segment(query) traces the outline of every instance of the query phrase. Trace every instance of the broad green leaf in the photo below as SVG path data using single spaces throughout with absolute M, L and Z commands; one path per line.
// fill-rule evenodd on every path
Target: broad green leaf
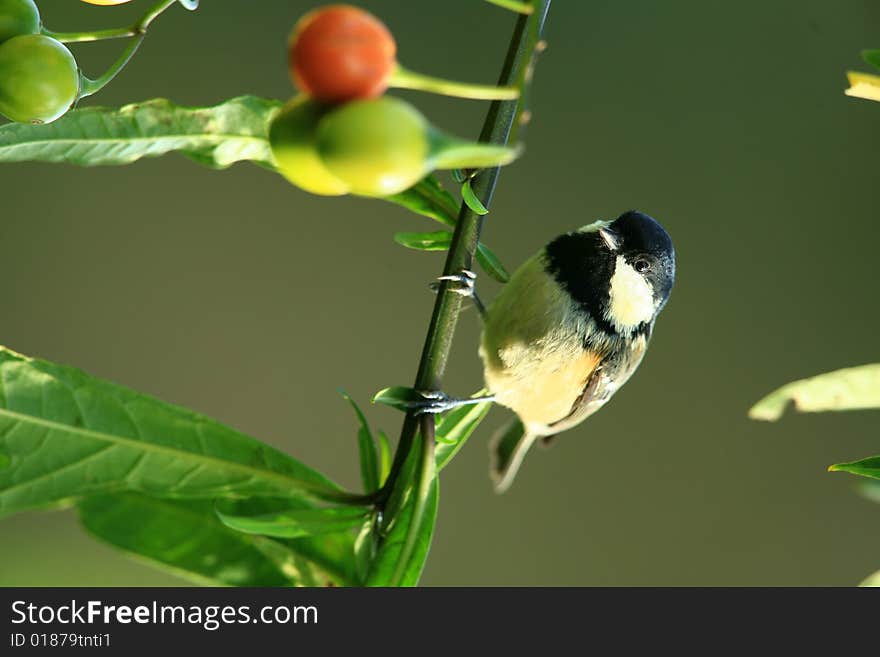
M 880 587 L 880 571 L 877 571 L 863 581 L 858 585 L 861 587 Z
M 362 524 L 369 513 L 366 509 L 350 507 L 308 508 L 294 508 L 254 515 L 241 515 L 232 510 L 226 509 L 221 505 L 216 508 L 216 513 L 223 524 L 230 528 L 244 533 L 282 538 L 299 538 L 307 536 L 337 533 L 351 529 Z
M 875 479 L 880 479 L 880 456 L 873 456 L 857 461 L 845 463 L 835 464 L 829 467 L 828 470 L 833 472 L 840 471 L 858 475 Z
M 29 358 L 0 347 L 0 450 L 11 459 L 11 466 L 0 470 L 0 515 L 98 492 L 133 490 L 156 495 L 179 497 L 214 497 L 226 494 L 255 495 L 338 497 L 338 489 L 322 475 L 277 450 L 203 416 L 95 378 L 78 370 Z
M 850 86 L 844 93 L 849 96 L 876 101 L 880 101 L 880 76 L 852 71 L 848 71 L 847 75 Z
M 377 490 L 380 484 L 379 474 L 378 457 L 375 440 L 365 415 L 353 399 L 345 391 L 340 391 L 341 395 L 350 403 L 359 421 L 358 438 L 358 443 L 361 469 L 362 481 L 365 491 L 370 492 Z
M 475 253 L 476 259 L 481 268 L 492 278 L 499 282 L 504 283 L 508 283 L 511 277 L 496 254 L 489 249 L 484 243 L 479 242 Z
M 394 241 L 401 245 L 411 249 L 427 251 L 445 251 L 449 249 L 451 244 L 452 234 L 450 231 L 437 231 L 433 232 L 399 232 L 394 234 Z
M 469 406 L 463 406 L 453 410 L 439 418 L 436 429 L 436 436 L 438 443 L 435 453 L 435 457 L 438 471 L 445 467 L 460 450 L 491 409 L 491 401 Z M 482 391 L 475 396 L 483 395 L 486 391 Z
M 403 411 L 407 411 L 413 402 L 420 402 L 424 401 L 424 397 L 411 388 L 403 386 L 393 386 L 381 390 L 373 396 L 372 403 L 386 405 Z
M 315 581 L 307 564 L 280 543 L 263 537 L 246 535 L 224 527 L 214 514 L 212 502 L 207 500 L 174 500 L 157 498 L 135 493 L 121 493 L 86 497 L 78 502 L 79 516 L 86 529 L 97 538 L 159 567 L 201 584 L 241 586 L 290 586 Z
M 489 211 L 475 194 L 473 191 L 470 180 L 466 180 L 462 185 L 461 190 L 462 199 L 469 209 L 479 216 L 487 215 Z
M 272 159 L 268 141 L 268 125 L 280 102 L 244 95 L 211 107 L 194 108 L 178 106 L 165 99 L 157 99 L 125 106 L 121 108 L 89 107 L 73 110 L 57 121 L 46 125 L 11 123 L 0 127 L 0 162 L 42 161 L 90 166 L 127 164 L 143 158 L 160 156 L 177 150 L 201 163 L 214 168 L 225 168 L 238 161 L 248 160 L 271 167 Z
M 869 64 L 876 68 L 880 69 L 880 49 L 867 49 L 863 50 L 861 54 L 864 61 Z
M 458 212 L 458 204 L 453 197 L 442 185 L 434 175 L 429 175 L 414 186 L 398 194 L 386 197 L 385 200 L 404 207 L 416 213 L 433 219 L 445 225 L 454 226 Z
M 836 411 L 880 408 L 880 363 L 838 370 L 790 383 L 775 391 L 761 400 L 750 409 L 749 415 L 752 419 L 772 421 L 778 420 L 783 414 L 789 403 L 793 402 L 797 410 L 804 412 Z

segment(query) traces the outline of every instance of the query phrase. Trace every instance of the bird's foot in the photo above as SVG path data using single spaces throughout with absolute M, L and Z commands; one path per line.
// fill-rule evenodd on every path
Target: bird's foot
M 472 299 L 477 308 L 482 316 L 485 316 L 485 307 L 476 292 L 475 286 L 477 275 L 472 271 L 467 269 L 463 269 L 456 273 L 438 277 L 436 281 L 432 282 L 430 286 L 435 292 L 439 290 L 441 283 L 445 281 L 449 282 L 448 288 L 450 292 Z
M 441 391 L 417 391 L 418 395 L 423 398 L 419 400 L 414 400 L 406 403 L 407 407 L 418 415 L 427 414 L 440 414 L 464 406 L 495 401 L 495 396 L 491 395 L 474 398 L 454 398 Z

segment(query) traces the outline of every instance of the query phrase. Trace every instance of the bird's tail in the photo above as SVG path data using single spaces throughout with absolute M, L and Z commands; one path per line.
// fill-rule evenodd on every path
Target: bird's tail
M 490 442 L 490 475 L 495 491 L 500 494 L 506 491 L 512 483 L 526 454 L 533 444 L 541 436 L 527 432 L 519 418 L 515 417 L 494 434 Z

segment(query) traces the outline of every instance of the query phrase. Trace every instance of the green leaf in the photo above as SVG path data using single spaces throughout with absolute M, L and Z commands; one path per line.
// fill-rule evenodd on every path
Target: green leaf
M 224 510 L 222 506 L 218 506 L 215 511 L 223 524 L 230 528 L 244 533 L 283 538 L 299 538 L 307 536 L 336 533 L 348 530 L 360 525 L 369 514 L 369 510 L 352 507 L 306 508 L 296 507 L 274 512 L 254 515 L 242 515 L 231 509 Z
M 382 430 L 377 432 L 379 455 L 379 486 L 384 484 L 390 472 L 392 458 L 390 444 L 388 437 Z
M 0 162 L 42 161 L 90 166 L 127 164 L 143 158 L 160 156 L 177 150 L 200 163 L 215 168 L 225 168 L 238 161 L 249 160 L 272 168 L 273 163 L 268 141 L 268 125 L 281 103 L 250 96 L 242 96 L 211 107 L 194 108 L 177 106 L 165 99 L 157 99 L 125 106 L 121 108 L 91 107 L 73 110 L 60 119 L 48 125 L 12 123 L 0 127 Z
M 856 71 L 847 71 L 846 75 L 850 86 L 843 92 L 848 96 L 875 101 L 880 101 L 880 76 Z
M 376 518 L 371 515 L 362 525 L 354 544 L 355 562 L 355 569 L 358 583 L 362 585 L 366 582 L 367 577 L 378 550 L 378 538 L 376 528 Z
M 296 554 L 304 557 L 317 566 L 325 573 L 330 576 L 337 585 L 348 586 L 357 584 L 354 559 L 354 537 L 352 532 L 347 531 L 334 534 L 325 534 L 294 539 L 278 539 Z
M 761 400 L 750 409 L 749 415 L 752 419 L 774 421 L 782 416 L 790 401 L 794 402 L 795 407 L 802 412 L 840 411 L 861 409 L 880 408 L 880 363 L 838 370 L 790 383 L 775 391 Z
M 305 564 L 283 545 L 270 539 L 243 534 L 224 527 L 214 515 L 212 502 L 205 500 L 174 500 L 157 498 L 135 493 L 89 496 L 78 503 L 79 516 L 86 529 L 96 537 L 128 553 L 145 559 L 154 565 L 201 584 L 243 586 L 288 586 L 305 583 L 313 578 Z
M 376 444 L 365 415 L 353 399 L 345 391 L 340 391 L 341 395 L 348 401 L 354 410 L 359 420 L 358 441 L 362 480 L 365 491 L 370 492 L 377 490 L 380 484 L 378 468 L 378 458 Z
M 861 54 L 864 61 L 869 64 L 876 68 L 880 69 L 880 49 L 864 49 Z
M 472 189 L 470 180 L 466 180 L 461 187 L 461 193 L 464 203 L 476 214 L 482 216 L 487 215 L 489 211 L 475 194 Z
M 333 578 L 338 585 L 353 585 L 356 581 L 354 558 L 354 534 L 348 531 L 338 533 L 314 535 L 298 538 L 277 540 L 298 555 L 307 559 Z M 317 507 L 303 500 L 293 501 L 287 498 L 255 497 L 234 501 L 234 507 L 240 514 L 259 515 L 297 507 L 304 509 Z M 228 500 L 219 503 L 224 504 L 233 504 Z
M 403 386 L 392 386 L 379 391 L 373 396 L 372 403 L 386 405 L 405 412 L 409 409 L 409 405 L 415 402 L 424 401 L 424 397 L 411 388 Z
M 496 254 L 489 249 L 484 243 L 479 242 L 475 253 L 476 259 L 481 268 L 492 278 L 497 281 L 503 283 L 508 283 L 511 277 Z
M 384 200 L 391 202 L 406 208 L 416 213 L 433 219 L 448 226 L 455 226 L 458 210 L 458 204 L 452 195 L 442 185 L 435 175 L 429 175 L 411 188 L 392 196 L 384 197 Z
M 863 581 L 858 585 L 861 587 L 880 587 L 880 571 L 877 571 Z
M 367 586 L 388 586 L 393 584 L 401 554 L 405 545 L 408 531 L 416 505 L 416 496 L 413 486 L 413 473 L 418 460 L 418 449 L 413 448 L 399 479 L 402 488 L 397 492 L 401 497 L 399 508 L 386 527 L 385 534 L 365 582 Z M 413 546 L 407 563 L 403 565 L 402 575 L 396 585 L 407 587 L 416 585 L 421 575 L 429 550 L 436 521 L 439 498 L 439 478 L 434 476 L 430 484 L 417 539 Z
M 156 495 L 179 497 L 214 497 L 226 494 L 340 498 L 339 489 L 322 475 L 277 450 L 203 416 L 95 378 L 78 370 L 28 358 L 0 347 L 0 451 L 11 457 L 11 466 L 0 470 L 0 515 L 48 504 L 87 494 L 128 489 Z
M 440 470 L 445 467 L 464 445 L 491 409 L 492 401 L 478 404 L 460 407 L 438 418 L 436 430 L 436 436 L 438 443 L 435 454 L 437 469 Z M 486 391 L 480 391 L 474 397 L 484 395 Z
M 381 546 L 366 581 L 366 586 L 388 586 L 392 581 L 393 574 L 405 542 L 405 534 L 412 517 L 415 496 L 411 495 L 399 514 L 391 531 Z M 435 477 L 432 482 L 426 504 L 418 538 L 407 564 L 404 568 L 404 574 L 398 586 L 409 587 L 417 585 L 422 573 L 429 551 L 437 516 L 439 497 L 439 478 Z
M 827 469 L 832 472 L 840 471 L 858 475 L 875 479 L 880 479 L 880 456 L 873 456 L 857 461 L 832 465 Z
M 411 249 L 427 251 L 445 251 L 449 249 L 451 244 L 452 234 L 450 231 L 438 231 L 434 232 L 399 232 L 394 234 L 394 241 L 401 245 Z

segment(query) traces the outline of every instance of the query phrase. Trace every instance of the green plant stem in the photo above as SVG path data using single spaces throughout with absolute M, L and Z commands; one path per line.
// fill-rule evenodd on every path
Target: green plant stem
M 152 6 L 139 21 L 129 28 L 122 28 L 118 30 L 107 30 L 89 33 L 85 32 L 65 34 L 55 34 L 43 29 L 43 33 L 65 42 L 65 39 L 60 37 L 75 37 L 72 39 L 68 38 L 66 42 L 79 41 L 96 41 L 95 35 L 102 33 L 112 35 L 104 38 L 115 38 L 121 36 L 133 36 L 134 40 L 128 45 L 118 59 L 100 77 L 93 79 L 81 74 L 80 90 L 78 98 L 88 97 L 99 91 L 116 77 L 125 67 L 143 42 L 148 28 L 152 21 L 170 6 L 176 4 L 179 0 L 163 0 Z M 121 33 L 127 30 L 126 34 Z
M 124 27 L 120 28 L 115 28 L 99 30 L 78 32 L 54 32 L 45 28 L 41 28 L 41 33 L 46 36 L 53 38 L 63 43 L 79 43 L 131 37 L 136 35 L 136 30 L 132 27 Z
M 491 104 L 481 132 L 480 141 L 502 145 L 508 143 L 512 130 L 524 111 L 524 92 L 529 81 L 533 56 L 539 48 L 540 38 L 551 0 L 536 0 L 534 13 L 520 16 L 516 23 L 500 78 L 499 86 L 515 85 L 521 92 L 519 101 L 496 101 Z M 462 303 L 462 297 L 449 291 L 448 283 L 444 282 L 439 288 L 427 333 L 414 386 L 418 390 L 440 390 Z M 449 275 L 471 267 L 482 227 L 482 217 L 471 210 L 466 204 L 462 204 L 442 274 Z M 377 500 L 380 506 L 386 502 L 397 484 L 398 478 L 415 439 L 419 419 L 412 411 L 405 417 L 391 470 Z M 474 177 L 472 183 L 473 192 L 487 209 L 490 205 L 499 174 L 499 167 L 479 171 Z
M 116 77 L 129 62 L 144 40 L 145 34 L 141 32 L 126 48 L 122 54 L 106 72 L 96 79 L 91 79 L 81 73 L 81 79 L 80 90 L 78 98 L 82 98 L 90 96 L 99 91 Z
M 75 32 L 55 32 L 45 28 L 41 29 L 41 33 L 64 43 L 91 42 L 101 40 L 132 37 L 142 35 L 147 29 L 152 21 L 169 7 L 179 0 L 161 0 L 147 10 L 135 24 L 127 27 Z
M 391 87 L 424 91 L 449 96 L 469 99 L 486 100 L 512 100 L 519 97 L 520 91 L 515 87 L 473 84 L 454 81 L 422 74 L 407 69 L 398 64 L 395 69 L 389 82 Z

